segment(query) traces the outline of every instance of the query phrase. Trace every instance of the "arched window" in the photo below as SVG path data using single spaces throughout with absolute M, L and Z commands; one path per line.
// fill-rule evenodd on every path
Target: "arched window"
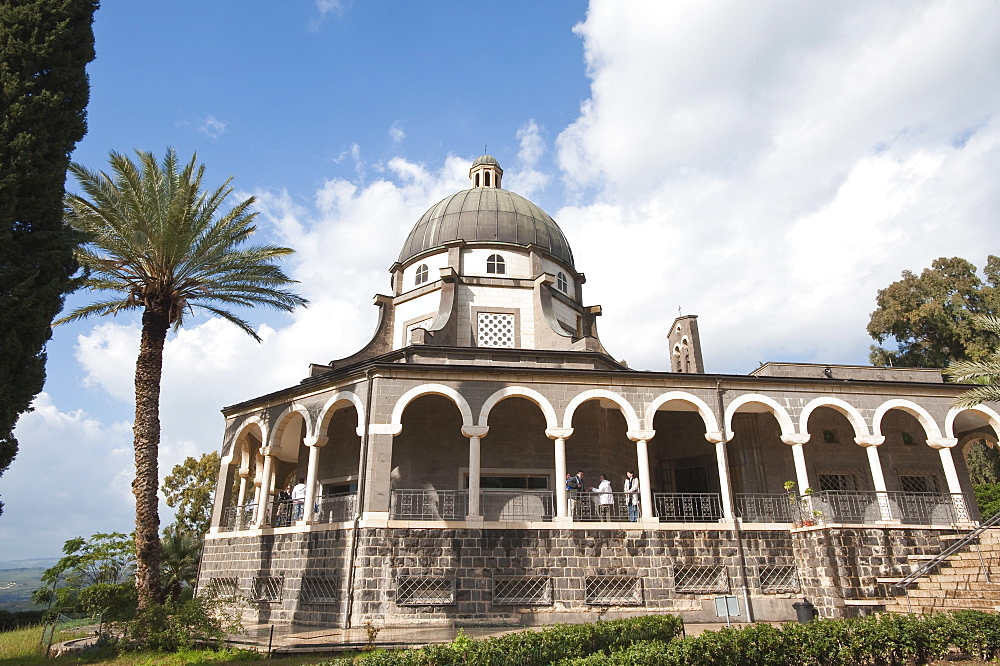
M 556 278 L 556 285 L 558 290 L 566 294 L 568 286 L 566 275 L 562 272 L 558 272 Z
M 475 185 L 474 186 L 478 188 L 480 185 L 480 174 L 476 172 L 474 180 Z
M 419 286 L 424 283 L 427 282 L 429 273 L 428 268 L 426 264 L 422 264 L 416 269 L 415 278 L 415 285 Z
M 490 179 L 490 172 L 486 171 L 485 173 L 484 171 L 484 183 L 485 187 L 489 187 L 491 186 Z
M 487 260 L 487 274 L 505 274 L 505 262 L 502 256 L 498 254 L 494 254 L 489 256 Z

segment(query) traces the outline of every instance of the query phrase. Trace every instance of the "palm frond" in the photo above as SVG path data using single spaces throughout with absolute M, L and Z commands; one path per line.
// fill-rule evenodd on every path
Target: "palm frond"
M 989 385 L 978 386 L 963 393 L 958 396 L 954 403 L 956 407 L 964 408 L 973 407 L 984 402 L 1000 401 L 1000 385 L 996 384 L 987 384 Z

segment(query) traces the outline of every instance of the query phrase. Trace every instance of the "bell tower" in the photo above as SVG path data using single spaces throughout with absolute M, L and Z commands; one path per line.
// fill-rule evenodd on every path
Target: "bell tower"
M 475 160 L 470 170 L 470 179 L 472 188 L 501 188 L 501 180 L 503 171 L 498 162 L 495 158 L 489 155 L 483 155 Z

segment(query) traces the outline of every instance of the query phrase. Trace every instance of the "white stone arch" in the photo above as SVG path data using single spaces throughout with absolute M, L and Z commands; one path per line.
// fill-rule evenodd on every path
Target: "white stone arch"
M 358 417 L 356 432 L 359 436 L 363 436 L 364 429 L 365 409 L 362 400 L 355 393 L 348 391 L 340 391 L 331 396 L 325 403 L 320 412 L 317 419 L 315 431 L 312 436 L 319 437 L 323 437 L 330 418 L 332 418 L 333 413 L 344 406 L 344 403 L 349 403 L 355 407 Z
M 840 413 L 848 419 L 854 429 L 856 438 L 870 435 L 867 424 L 858 409 L 841 399 L 828 396 L 824 396 L 813 399 L 803 409 L 799 421 L 799 432 L 808 433 L 808 420 L 813 411 L 820 407 L 829 407 Z
M 975 405 L 977 406 L 961 408 L 957 407 L 952 407 L 947 414 L 945 420 L 945 437 L 954 438 L 954 424 L 955 420 L 959 414 L 965 411 L 974 411 L 982 414 L 985 419 L 993 429 L 995 434 L 1000 435 L 1000 415 L 991 408 L 984 405 Z
M 974 443 L 981 440 L 986 440 L 992 448 L 996 448 L 1000 439 L 996 434 L 981 432 L 973 432 L 965 435 L 959 439 L 955 449 L 961 452 L 963 459 L 968 460 L 969 451 Z
M 285 429 L 290 421 L 293 414 L 298 414 L 303 418 L 306 428 L 302 439 L 307 440 L 313 436 L 314 423 L 306 407 L 300 403 L 293 402 L 289 407 L 282 411 L 275 421 L 275 427 L 269 439 L 269 446 L 280 458 L 282 454 L 289 456 L 298 454 L 298 451 L 284 451 L 282 445 L 282 441 Z M 295 461 L 294 457 L 291 461 Z
M 241 438 L 245 435 L 247 430 L 252 426 L 256 427 L 260 434 L 261 438 L 261 447 L 266 445 L 268 434 L 268 429 L 266 423 L 260 414 L 242 422 L 236 432 L 232 440 L 232 445 L 228 454 L 222 458 L 221 465 L 233 464 L 237 450 L 240 449 L 240 455 L 242 455 L 242 450 L 239 446 Z
M 460 410 L 462 417 L 463 427 L 470 427 L 474 425 L 471 409 L 465 398 L 454 388 L 440 384 L 423 384 L 409 390 L 398 399 L 391 414 L 391 426 L 402 427 L 401 419 L 403 412 L 409 403 L 418 397 L 430 394 L 440 395 L 449 398 Z
M 509 397 L 522 397 L 531 401 L 541 409 L 546 421 L 546 429 L 553 429 L 558 428 L 558 418 L 554 409 L 548 399 L 538 392 L 530 388 L 518 386 L 514 386 L 501 389 L 492 394 L 485 402 L 480 412 L 479 421 L 479 426 L 488 426 L 488 417 L 491 410 L 502 400 Z
M 941 432 L 938 425 L 926 409 L 911 401 L 903 399 L 891 399 L 881 404 L 876 410 L 872 419 L 872 434 L 876 436 L 882 436 L 881 422 L 886 413 L 893 409 L 899 409 L 916 418 L 924 430 L 926 438 L 941 438 Z
M 572 418 L 575 411 L 582 403 L 592 399 L 606 399 L 618 405 L 626 420 L 628 432 L 640 430 L 640 422 L 634 409 L 629 402 L 617 393 L 603 389 L 590 389 L 579 394 L 572 399 L 565 411 L 563 421 L 563 428 L 572 428 Z
M 759 394 L 745 394 L 732 401 L 726 409 L 725 416 L 726 432 L 732 432 L 732 419 L 741 406 L 749 404 L 761 404 L 767 407 L 769 412 L 776 418 L 781 430 L 781 435 L 790 435 L 795 433 L 794 422 L 783 406 L 773 399 L 767 396 Z
M 716 417 L 709 406 L 700 398 L 691 393 L 680 391 L 672 391 L 658 396 L 646 407 L 645 420 L 646 430 L 654 430 L 654 417 L 659 408 L 668 402 L 675 401 L 686 402 L 694 406 L 703 420 L 707 432 L 719 432 L 719 427 Z

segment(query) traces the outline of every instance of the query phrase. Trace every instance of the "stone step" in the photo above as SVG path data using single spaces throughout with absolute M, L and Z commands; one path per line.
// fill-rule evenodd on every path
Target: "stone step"
M 917 587 L 909 589 L 908 595 L 912 598 L 929 599 L 951 599 L 974 600 L 981 600 L 985 601 L 990 600 L 992 604 L 1000 603 L 1000 596 L 994 592 L 984 592 L 983 590 L 969 589 L 924 589 Z

